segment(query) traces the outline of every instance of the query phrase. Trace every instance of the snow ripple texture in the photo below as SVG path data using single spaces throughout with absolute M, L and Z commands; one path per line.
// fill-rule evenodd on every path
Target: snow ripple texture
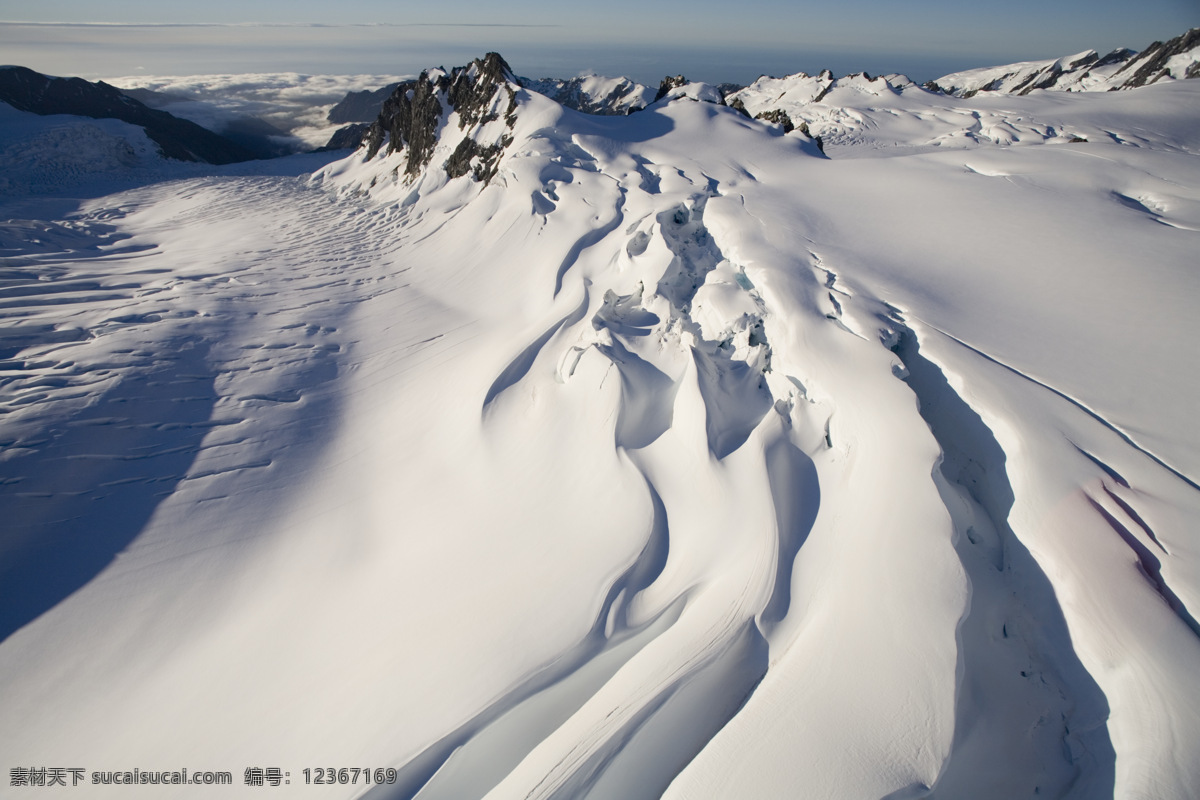
M 0 230 L 0 502 L 6 522 L 0 561 L 0 749 L 12 764 L 233 770 L 241 797 L 241 769 L 280 766 L 297 785 L 305 767 L 396 767 L 396 784 L 307 786 L 305 796 L 391 798 L 836 798 L 1193 797 L 1200 788 L 1200 625 L 1200 434 L 1192 419 L 1200 389 L 1190 322 L 1199 296 L 1200 175 L 1193 81 L 1089 98 L 951 98 L 862 78 L 832 87 L 817 110 L 811 96 L 786 110 L 826 136 L 828 158 L 806 135 L 748 119 L 692 86 L 631 117 L 589 118 L 514 86 L 519 110 L 490 182 L 448 177 L 441 166 L 469 134 L 500 143 L 500 121 L 463 132 L 448 110 L 428 169 L 409 178 L 395 156 L 355 154 L 304 178 L 226 174 L 161 182 L 79 203 L 12 198 Z M 745 107 L 757 113 L 770 102 L 746 89 Z

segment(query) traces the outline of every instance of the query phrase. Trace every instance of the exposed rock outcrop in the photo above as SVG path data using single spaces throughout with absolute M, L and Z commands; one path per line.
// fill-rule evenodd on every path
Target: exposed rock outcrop
M 782 125 L 784 133 L 790 132 L 796 128 L 788 114 L 783 109 L 773 109 L 757 114 L 754 118 L 759 120 Z M 805 133 L 807 133 L 807 126 L 805 126 Z M 735 100 L 735 102 L 740 102 L 740 100 Z
M 320 151 L 328 151 L 344 149 L 356 149 L 362 144 L 371 126 L 366 123 L 352 123 L 337 130 L 323 147 L 319 148 Z
M 1167 80 L 1200 77 L 1200 27 L 1165 42 L 1155 42 L 1141 53 L 1125 48 L 1117 49 L 1103 56 L 1092 50 L 1050 61 L 1034 61 L 965 71 L 945 76 L 925 84 L 926 89 L 965 98 L 981 93 L 1026 95 L 1036 90 L 1069 91 L 1114 91 L 1136 88 Z
M 688 83 L 687 79 L 682 74 L 673 76 L 666 76 L 661 82 L 658 90 L 653 101 L 658 102 L 674 89 L 684 86 Z
M 1154 83 L 1166 77 L 1171 77 L 1188 79 L 1200 76 L 1200 52 L 1192 52 L 1200 50 L 1200 28 L 1193 28 L 1186 33 L 1165 43 L 1156 41 L 1129 63 L 1114 77 L 1120 78 L 1128 72 L 1130 76 L 1109 90 L 1130 89 Z M 1182 75 L 1173 74 L 1170 62 L 1178 57 L 1186 57 L 1190 52 L 1191 56 L 1190 63 L 1182 67 Z
M 385 102 L 379 116 L 366 133 L 367 158 L 372 159 L 383 150 L 388 155 L 402 153 L 404 160 L 404 173 L 411 180 L 429 165 L 443 129 L 452 114 L 457 114 L 458 128 L 467 133 L 444 166 L 452 178 L 470 173 L 485 183 L 493 177 L 504 149 L 512 140 L 506 133 L 491 141 L 480 141 L 480 129 L 503 118 L 505 129 L 511 129 L 515 123 L 517 81 L 504 59 L 498 53 L 489 53 L 483 58 L 448 73 L 441 69 L 426 71 L 416 80 L 400 84 Z

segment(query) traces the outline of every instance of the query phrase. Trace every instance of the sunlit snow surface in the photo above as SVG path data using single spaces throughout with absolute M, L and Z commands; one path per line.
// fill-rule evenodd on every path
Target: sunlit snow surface
M 353 155 L 310 177 L 220 174 L 155 182 L 77 203 L 35 195 L 3 197 L 2 337 L 0 744 L 3 766 L 231 770 L 236 786 L 206 791 L 236 798 L 285 790 L 241 785 L 246 766 L 289 770 L 288 796 L 399 798 L 840 798 L 1193 797 L 1200 793 L 1200 552 L 1200 386 L 1194 327 L 1200 292 L 1200 80 L 1110 94 L 955 99 L 862 78 L 787 112 L 825 136 L 827 159 L 808 138 L 684 95 L 626 118 L 589 118 L 522 91 L 513 140 L 489 186 L 440 171 L 461 133 L 449 118 L 431 169 L 411 185 L 395 177 L 396 157 Z M 393 786 L 299 786 L 305 767 L 397 767 Z M 61 796 L 129 798 L 132 789 L 88 785 Z M 155 788 L 155 797 L 200 797 L 202 787 Z

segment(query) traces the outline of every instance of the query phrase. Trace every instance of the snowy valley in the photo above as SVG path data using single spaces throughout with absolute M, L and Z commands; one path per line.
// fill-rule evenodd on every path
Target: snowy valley
M 216 166 L 165 160 L 142 129 L 121 120 L 39 116 L 0 104 L 0 508 L 6 521 L 0 545 L 0 746 L 6 766 L 232 770 L 231 798 L 284 791 L 243 784 L 247 767 L 287 770 L 291 797 L 438 800 L 525 798 L 1193 798 L 1200 790 L 1200 424 L 1200 372 L 1193 329 L 1200 288 L 1200 86 L 1196 34 L 1141 86 L 1102 92 L 1098 77 L 1031 90 L 1002 67 L 922 87 L 901 76 L 768 76 L 737 90 L 678 80 L 654 94 L 627 80 L 539 83 L 576 103 L 609 97 L 619 114 L 582 113 L 536 91 L 495 54 L 398 84 L 356 149 Z M 304 785 L 306 768 L 393 768 L 394 782 Z M 129 797 L 123 786 L 87 786 L 86 797 Z M 196 796 L 196 787 L 156 787 L 157 797 Z

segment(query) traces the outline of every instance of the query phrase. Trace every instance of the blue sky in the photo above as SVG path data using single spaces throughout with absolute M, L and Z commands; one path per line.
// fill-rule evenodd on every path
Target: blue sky
M 1127 46 L 1137 49 L 1200 24 L 1200 0 L 1057 0 L 1009 0 L 1004 3 L 972 3 L 961 0 L 915 0 L 906 4 L 875 0 L 816 1 L 746 0 L 692 0 L 672 2 L 615 0 L 570 5 L 531 0 L 502 3 L 464 0 L 443 4 L 369 0 L 207 0 L 203 3 L 131 0 L 41 0 L 36 4 L 0 0 L 0 21 L 57 25 L 0 24 L 0 58 L 53 74 L 98 77 L 135 74 L 291 71 L 310 73 L 413 73 L 426 66 L 459 64 L 490 49 L 503 53 L 518 73 L 533 77 L 573 75 L 586 69 L 653 82 L 668 72 L 683 72 L 695 80 L 747 82 L 762 73 L 777 74 L 828 67 L 836 71 L 904 72 L 919 81 L 959 69 Z

